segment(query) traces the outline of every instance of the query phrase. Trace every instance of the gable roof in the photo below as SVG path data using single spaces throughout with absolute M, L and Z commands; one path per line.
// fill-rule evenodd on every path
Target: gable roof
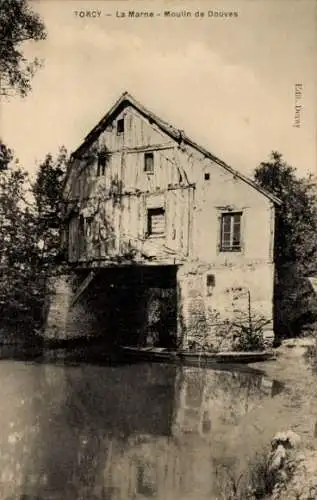
M 161 130 L 179 143 L 185 144 L 195 149 L 206 157 L 226 170 L 236 177 L 248 184 L 276 204 L 281 205 L 281 200 L 260 186 L 254 181 L 248 177 L 237 171 L 223 161 L 218 158 L 203 147 L 195 142 L 185 134 L 183 130 L 178 129 L 163 120 L 151 111 L 147 109 L 132 96 L 128 92 L 124 92 L 106 114 L 99 122 L 89 133 L 85 138 L 83 142 L 71 155 L 74 158 L 79 155 L 94 142 L 99 135 L 121 110 L 128 105 L 132 106 L 136 110 L 143 116 L 156 125 Z

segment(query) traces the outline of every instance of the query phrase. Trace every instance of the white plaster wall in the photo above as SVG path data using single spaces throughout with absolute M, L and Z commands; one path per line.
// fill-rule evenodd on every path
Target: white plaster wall
M 272 202 L 253 187 L 247 184 L 222 168 L 210 162 L 208 166 L 198 170 L 196 182 L 195 201 L 195 206 L 193 218 L 193 257 L 203 261 L 217 263 L 238 263 L 246 260 L 272 262 L 272 240 L 274 228 L 274 208 Z M 219 218 L 222 212 L 226 210 L 226 206 L 235 211 L 242 211 L 242 223 L 241 227 L 242 245 L 242 252 L 219 252 L 220 234 L 220 222 Z M 210 180 L 204 180 L 204 172 L 210 173 Z

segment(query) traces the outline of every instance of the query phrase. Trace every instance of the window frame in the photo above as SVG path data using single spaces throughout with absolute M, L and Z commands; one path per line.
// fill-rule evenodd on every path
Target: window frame
M 117 135 L 121 135 L 124 134 L 125 128 L 125 121 L 123 116 L 122 118 L 118 119 L 116 125 L 116 129 Z
M 154 174 L 154 152 L 152 151 L 145 151 L 144 154 L 143 160 L 144 162 L 143 169 L 146 174 Z M 150 170 L 147 169 L 147 159 L 149 159 L 150 158 L 152 162 L 152 169 Z
M 231 210 L 233 211 L 228 211 L 220 213 L 220 237 L 219 252 L 242 252 L 242 222 L 243 212 L 240 210 Z M 234 244 L 235 234 L 235 222 L 234 218 L 239 215 L 239 244 Z M 230 223 L 229 232 L 224 230 L 225 220 L 229 218 Z M 229 234 L 229 245 L 225 244 L 224 233 Z
M 166 234 L 166 211 L 164 206 L 158 206 L 156 207 L 148 207 L 146 213 L 146 236 L 147 238 L 164 237 Z M 153 215 L 162 215 L 164 218 L 164 227 L 162 232 L 152 232 L 152 227 L 151 218 Z M 154 213 L 156 212 L 161 212 L 161 214 L 157 213 L 157 214 Z

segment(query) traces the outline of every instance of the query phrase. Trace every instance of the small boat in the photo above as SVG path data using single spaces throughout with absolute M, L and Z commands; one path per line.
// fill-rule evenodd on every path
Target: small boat
M 166 348 L 156 347 L 142 347 L 125 346 L 121 347 L 122 356 L 126 359 L 131 359 L 143 361 L 165 361 L 163 362 L 172 361 L 177 361 L 178 357 L 177 351 Z
M 271 359 L 275 359 L 275 354 L 271 351 L 239 352 L 226 352 L 214 353 L 191 351 L 178 351 L 174 349 L 155 347 L 145 347 L 123 346 L 121 349 L 122 355 L 127 359 L 131 359 L 143 361 L 157 361 L 187 363 L 192 365 L 203 366 L 228 363 L 233 364 L 244 364 L 270 360 Z

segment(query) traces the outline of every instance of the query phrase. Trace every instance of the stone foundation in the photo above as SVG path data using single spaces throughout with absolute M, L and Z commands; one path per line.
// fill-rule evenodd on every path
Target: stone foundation
M 222 266 L 217 268 L 209 264 L 191 263 L 180 267 L 177 275 L 179 288 L 179 313 L 181 317 L 180 326 L 183 330 L 183 347 L 188 349 L 191 345 L 197 348 L 202 347 L 217 351 L 225 351 L 237 349 L 242 330 L 241 326 L 249 326 L 251 321 L 254 330 L 261 324 L 263 328 L 264 343 L 266 347 L 271 347 L 274 339 L 273 324 L 273 268 L 269 264 L 260 266 L 248 265 L 233 267 Z
M 48 296 L 45 335 L 50 338 L 68 338 L 102 336 L 108 344 L 133 345 L 142 345 L 152 344 L 167 347 L 175 347 L 176 341 L 176 312 L 177 308 L 176 285 L 176 267 L 172 278 L 168 270 L 164 279 L 164 270 L 155 267 L 143 269 L 130 266 L 129 268 L 106 269 L 98 272 L 73 305 L 72 300 L 75 293 L 85 281 L 86 273 L 66 275 L 51 279 L 50 287 L 52 293 Z
M 50 280 L 49 286 L 50 290 L 50 294 L 47 300 L 47 315 L 44 333 L 46 337 L 62 339 L 67 338 L 74 338 L 84 336 L 91 337 L 98 333 L 96 316 L 94 312 L 84 300 L 79 300 L 72 306 L 70 305 L 76 289 L 77 280 L 75 275 L 63 275 Z
M 177 344 L 183 348 L 207 349 L 213 351 L 252 350 L 247 347 L 243 348 L 242 341 L 246 336 L 245 332 L 252 322 L 253 332 L 261 324 L 265 347 L 271 347 L 274 339 L 273 326 L 273 266 L 265 263 L 234 266 L 217 266 L 196 262 L 190 262 L 178 267 L 176 276 L 177 288 Z M 164 299 L 169 306 L 173 306 L 175 285 L 153 288 L 153 283 L 145 286 L 142 281 L 129 282 L 128 271 L 122 271 L 121 282 L 116 283 L 117 288 L 112 288 L 111 282 L 107 282 L 107 273 L 91 283 L 81 297 L 72 306 L 72 299 L 80 283 L 84 280 L 84 276 L 66 275 L 52 279 L 45 333 L 49 338 L 73 338 L 85 336 L 107 335 L 111 338 L 120 337 L 119 331 L 127 330 L 126 336 L 121 338 L 129 345 L 137 345 L 142 340 L 139 333 L 149 328 L 149 324 L 157 324 L 154 308 L 155 301 Z M 170 313 L 166 315 L 166 335 L 173 334 L 175 339 L 175 327 L 167 321 Z

